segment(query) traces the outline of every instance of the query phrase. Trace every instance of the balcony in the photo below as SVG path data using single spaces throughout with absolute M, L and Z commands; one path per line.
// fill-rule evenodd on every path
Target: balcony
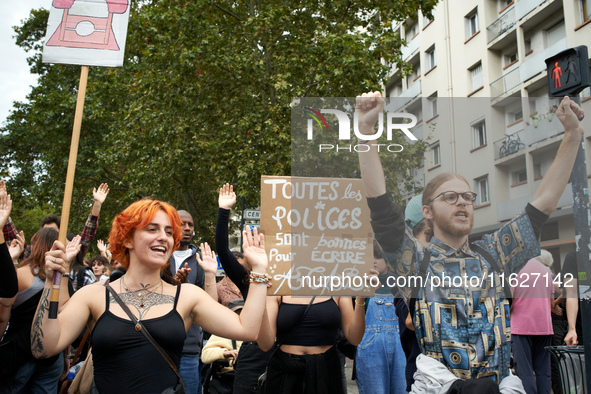
M 494 81 L 490 84 L 491 96 L 493 99 L 498 97 L 508 92 L 519 85 L 521 81 L 520 77 L 519 66 L 501 77 Z M 542 62 L 542 64 L 546 64 Z
M 527 147 L 547 139 L 564 133 L 564 129 L 554 113 L 545 113 L 547 114 L 537 115 L 528 120 L 525 127 L 522 131 L 521 140 Z
M 548 112 L 543 114 L 532 117 L 525 122 L 525 127 L 521 130 L 507 136 L 493 143 L 495 155 L 493 159 L 497 160 L 514 154 L 524 150 L 527 146 L 531 146 L 537 143 L 559 135 L 563 134 L 564 130 L 560 122 L 553 113 Z
M 521 139 L 523 131 L 524 130 L 508 135 L 501 139 L 493 143 L 494 152 L 494 159 L 497 160 L 514 154 L 525 149 L 526 145 Z
M 489 43 L 510 29 L 514 26 L 516 22 L 515 11 L 515 5 L 509 9 L 494 22 L 487 27 L 487 38 Z
M 417 81 L 401 94 L 397 97 L 391 98 L 390 103 L 386 105 L 386 111 L 395 112 L 409 103 L 413 99 L 421 94 L 422 91 L 421 86 L 421 79 L 418 79 Z
M 525 196 L 497 203 L 497 219 L 500 221 L 510 220 L 523 210 L 527 203 L 533 201 L 534 194 Z M 568 184 L 561 196 L 557 205 L 560 208 L 565 208 L 573 205 L 572 188 L 571 184 Z
M 415 36 L 411 41 L 407 43 L 407 46 L 403 47 L 401 51 L 402 53 L 402 60 L 407 61 L 409 57 L 419 49 L 419 40 L 418 36 Z
M 545 59 L 550 57 L 568 48 L 566 36 L 539 53 L 533 54 L 527 57 L 527 61 L 522 63 L 519 68 L 519 80 L 524 82 L 541 72 L 546 70 L 546 66 Z
M 515 4 L 515 8 L 516 20 L 520 20 L 540 5 L 548 0 L 520 0 Z

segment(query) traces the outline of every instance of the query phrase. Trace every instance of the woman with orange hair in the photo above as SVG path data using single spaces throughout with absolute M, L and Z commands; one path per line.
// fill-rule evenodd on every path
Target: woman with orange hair
M 48 302 L 54 273 L 67 273 L 69 264 L 62 245 L 57 243 L 45 258 L 47 279 L 36 316 L 36 322 L 31 333 L 33 354 L 39 358 L 49 357 L 61 351 L 72 342 L 86 324 L 92 332 L 94 378 L 98 391 L 107 393 L 160 392 L 179 383 L 177 375 L 157 350 L 142 334 L 144 328 L 164 350 L 178 369 L 186 331 L 195 322 L 214 335 L 239 340 L 253 340 L 257 337 L 265 307 L 267 258 L 264 248 L 263 236 L 244 232 L 244 254 L 253 268 L 251 293 L 240 316 L 219 304 L 198 287 L 191 284 L 172 285 L 161 281 L 160 272 L 168 264 L 171 253 L 179 246 L 181 235 L 181 222 L 175 209 L 170 204 L 152 199 L 145 199 L 132 204 L 114 219 L 109 241 L 113 257 L 127 267 L 125 275 L 111 283 L 109 290 L 102 282 L 87 286 L 76 292 L 58 314 L 57 319 L 48 319 Z M 217 264 L 209 247 L 205 246 L 202 251 L 202 264 Z M 112 289 L 131 311 L 138 322 L 134 324 L 111 293 Z

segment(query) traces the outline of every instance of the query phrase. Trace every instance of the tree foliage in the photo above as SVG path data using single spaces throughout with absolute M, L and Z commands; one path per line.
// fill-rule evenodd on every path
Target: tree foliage
M 109 220 L 130 202 L 145 196 L 163 199 L 194 214 L 197 234 L 204 240 L 212 240 L 216 213 L 217 190 L 225 181 L 234 184 L 239 196 L 246 197 L 248 207 L 259 205 L 260 175 L 289 175 L 291 170 L 290 101 L 295 97 L 354 97 L 361 92 L 380 89 L 390 70 L 380 60 L 407 70 L 399 52 L 404 42 L 392 32 L 392 21 L 414 16 L 419 8 L 429 14 L 436 0 L 382 1 L 233 1 L 145 0 L 132 2 L 124 66 L 120 68 L 91 68 L 87 89 L 70 225 L 81 228 L 91 206 L 92 188 L 103 182 L 109 182 L 111 193 L 103 207 L 103 217 Z M 80 69 L 76 66 L 42 64 L 40 54 L 48 12 L 34 9 L 23 25 L 15 28 L 18 44 L 33 55 L 28 59 L 32 72 L 40 74 L 38 86 L 33 87 L 26 103 L 17 103 L 0 135 L 0 146 L 6 157 L 0 164 L 0 173 L 10 172 L 8 185 L 23 211 L 44 203 L 58 211 L 61 205 Z M 397 170 L 403 170 L 416 163 L 417 151 L 398 155 Z M 98 236 L 104 238 L 109 230 L 103 220 Z

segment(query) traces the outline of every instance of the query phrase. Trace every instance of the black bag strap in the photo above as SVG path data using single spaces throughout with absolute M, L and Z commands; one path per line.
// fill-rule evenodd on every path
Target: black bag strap
M 490 264 L 492 269 L 499 274 L 503 273 L 497 262 L 490 254 L 486 249 L 474 243 L 471 243 L 470 246 L 472 250 L 477 252 L 484 257 L 486 261 Z M 512 294 L 510 288 L 508 287 L 509 283 L 509 280 L 504 280 L 504 285 L 503 289 L 506 297 L 510 303 L 512 299 Z
M 105 283 L 105 286 L 123 310 L 129 316 L 131 320 L 135 325 L 140 327 L 140 331 L 157 350 L 166 361 L 178 377 L 180 383 L 184 386 L 182 379 L 179 372 L 171 358 L 169 356 L 153 338 L 141 322 L 140 323 L 137 319 L 125 304 L 120 298 L 119 296 L 108 283 Z

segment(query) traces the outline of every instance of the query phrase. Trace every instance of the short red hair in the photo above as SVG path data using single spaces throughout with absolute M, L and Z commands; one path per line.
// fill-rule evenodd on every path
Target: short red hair
M 131 240 L 136 229 L 141 229 L 147 227 L 155 217 L 156 213 L 160 210 L 164 211 L 168 216 L 172 225 L 174 244 L 173 251 L 179 247 L 181 236 L 181 227 L 182 223 L 176 210 L 171 204 L 150 198 L 145 198 L 133 203 L 118 215 L 114 218 L 108 241 L 113 259 L 119 261 L 124 267 L 129 267 L 129 253 L 128 248 L 123 245 Z

